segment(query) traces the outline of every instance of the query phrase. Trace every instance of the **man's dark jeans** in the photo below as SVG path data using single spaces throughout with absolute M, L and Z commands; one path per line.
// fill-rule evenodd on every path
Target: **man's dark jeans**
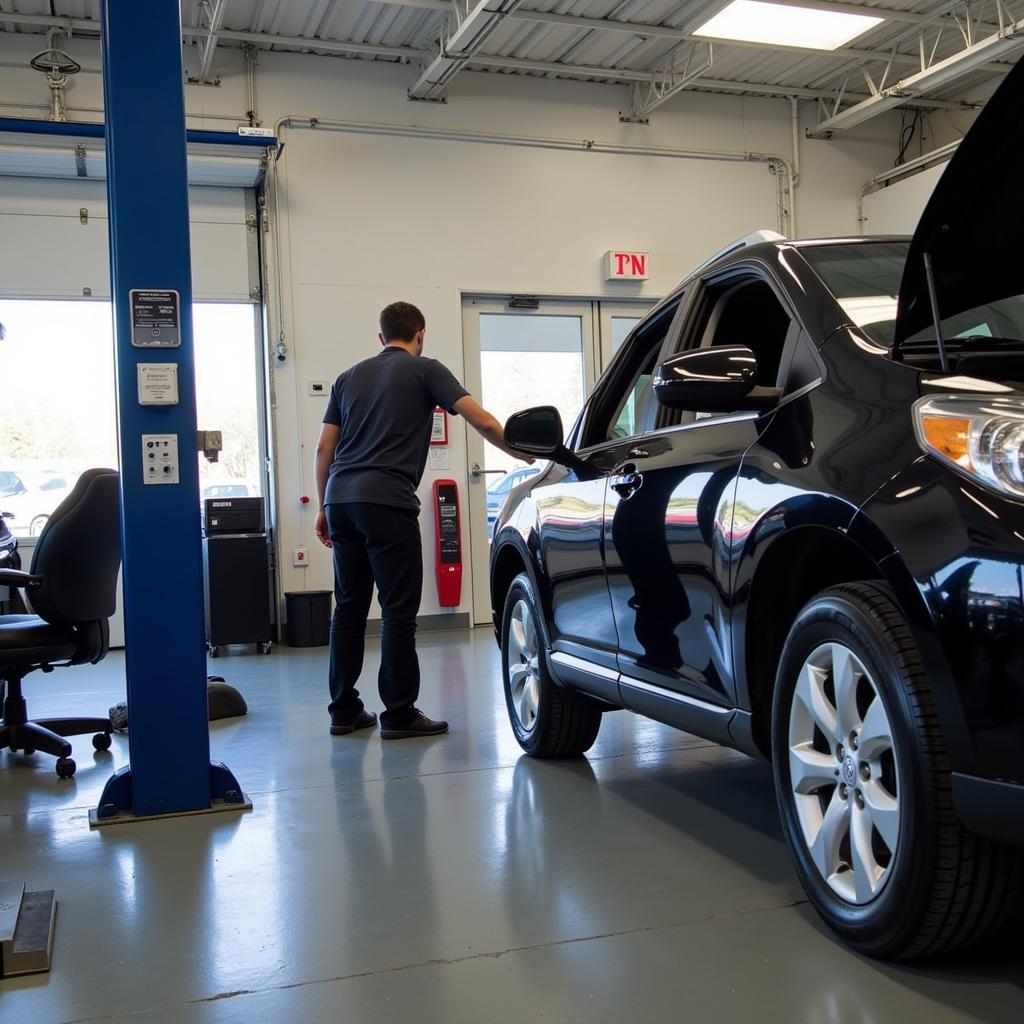
M 330 710 L 334 723 L 351 724 L 364 708 L 355 685 L 362 671 L 366 623 L 375 582 L 383 615 L 381 666 L 378 681 L 379 693 L 385 708 L 380 717 L 382 726 L 399 727 L 412 719 L 421 679 L 415 645 L 416 619 L 420 604 L 423 578 L 422 552 L 417 510 L 369 503 L 332 503 L 325 506 L 333 553 L 336 603 L 330 631 Z

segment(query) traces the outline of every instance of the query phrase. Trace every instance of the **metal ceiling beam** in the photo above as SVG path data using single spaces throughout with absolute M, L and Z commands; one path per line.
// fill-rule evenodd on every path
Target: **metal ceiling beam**
M 838 13 L 865 14 L 882 17 L 888 20 L 917 24 L 932 20 L 934 17 L 926 14 L 872 7 L 863 4 L 839 2 L 831 0 L 764 0 L 764 2 L 772 2 L 795 6 L 834 11 Z M 442 11 L 450 10 L 452 0 L 381 0 L 381 2 L 394 6 L 403 6 Z M 531 20 L 544 21 L 549 20 L 547 13 L 528 9 L 521 9 L 512 16 L 518 20 Z M 565 18 L 575 21 L 575 16 L 566 14 Z M 702 20 L 707 21 L 709 16 L 702 16 Z M 613 23 L 625 26 L 629 23 Z
M 200 11 L 205 14 L 208 22 L 208 34 L 202 43 L 198 81 L 203 84 L 209 81 L 209 76 L 218 40 L 218 34 L 222 26 L 227 6 L 227 0 L 205 0 L 200 6 Z
M 535 61 L 519 58 L 478 55 L 469 63 L 473 66 L 523 71 L 621 83 L 648 83 L 651 79 L 651 72 L 628 69 L 612 69 L 596 66 Z M 703 76 L 691 84 L 697 88 L 734 93 L 742 93 L 771 97 L 793 97 L 801 99 L 818 100 L 833 98 L 834 94 L 815 89 L 732 80 L 711 79 Z M 932 109 L 964 110 L 965 104 L 947 101 L 922 99 L 911 101 L 906 105 Z
M 506 17 L 590 30 L 624 32 L 651 38 L 662 38 L 681 42 L 700 41 L 765 50 L 765 45 L 743 41 L 695 37 L 685 29 L 524 10 L 520 9 L 507 12 Z M 423 52 L 407 47 L 378 47 L 371 44 L 347 43 L 331 40 L 281 36 L 271 33 L 236 32 L 223 30 L 216 35 L 223 39 L 309 48 L 335 53 L 356 53 L 422 60 Z M 920 58 L 913 54 L 894 54 L 890 51 L 848 47 L 830 51 L 813 50 L 794 46 L 774 45 L 766 49 L 824 58 L 833 57 L 846 60 L 869 61 L 895 65 L 920 66 Z M 67 27 L 80 34 L 98 34 L 98 23 L 88 19 L 66 19 L 45 15 L 10 14 L 3 14 L 2 21 L 36 27 Z M 451 0 L 381 0 L 396 5 L 451 12 Z M 208 38 L 207 29 L 197 26 L 182 30 L 187 38 Z M 820 7 L 828 0 L 785 0 L 797 6 Z M 950 16 L 944 15 L 920 15 L 914 24 L 934 23 Z M 1009 68 L 990 62 L 974 70 L 1005 73 Z M 869 12 L 879 10 L 852 4 L 827 4 L 834 7 Z M 441 51 L 432 63 L 443 64 L 446 59 Z M 895 18 L 896 12 L 884 11 L 887 17 L 891 12 L 895 20 L 910 21 L 909 17 Z
M 440 99 L 446 87 L 458 73 L 481 48 L 502 23 L 520 4 L 522 0 L 478 0 L 452 31 L 450 23 L 442 32 L 437 55 L 430 59 L 421 75 L 409 90 L 409 98 L 423 100 Z
M 218 35 L 221 39 L 267 47 L 282 46 L 299 50 L 341 55 L 354 54 L 414 62 L 424 59 L 424 51 L 411 47 L 404 47 L 221 29 Z M 603 81 L 649 85 L 654 77 L 650 71 L 644 71 L 575 64 L 533 61 L 517 58 L 476 54 L 468 62 L 471 66 L 516 70 Z M 714 79 L 702 75 L 694 84 L 702 89 L 728 93 L 741 93 L 771 97 L 790 97 L 824 101 L 836 99 L 834 90 L 806 88 L 788 85 Z M 99 23 L 90 19 L 66 19 L 43 15 L 5 14 L 1 19 L 41 27 L 69 27 L 78 35 L 99 34 Z M 964 103 L 915 98 L 908 101 L 901 98 L 898 103 L 928 109 L 964 109 Z M 205 38 L 209 31 L 201 26 L 183 27 L 183 37 L 189 40 Z M 856 101 L 871 99 L 862 95 L 846 94 L 846 99 Z M 399 0 L 405 6 L 427 6 L 427 2 L 413 5 L 406 0 Z
M 655 72 L 647 83 L 633 82 L 630 87 L 631 110 L 629 116 L 619 118 L 625 121 L 645 123 L 652 112 L 694 82 L 713 67 L 714 59 L 713 46 L 710 42 L 705 44 L 695 43 L 686 45 L 685 55 L 660 72 Z
M 873 95 L 842 110 L 837 109 L 842 98 L 836 102 L 836 112 L 816 125 L 813 134 L 819 136 L 850 129 L 898 106 L 906 104 L 908 99 L 919 98 L 968 74 L 982 69 L 989 60 L 1006 55 L 1024 45 L 1024 19 L 1008 24 L 1004 29 L 911 76 L 877 92 Z
M 324 39 L 313 37 L 289 36 L 232 30 L 223 30 L 218 34 L 221 39 L 268 46 L 283 46 L 303 50 L 312 50 L 335 54 L 356 54 L 414 61 L 423 59 L 424 51 L 412 47 L 394 46 Z M 202 38 L 208 33 L 202 27 L 183 27 L 182 33 L 184 38 Z
M 693 30 L 710 19 L 714 11 L 708 10 L 685 26 L 670 26 L 531 10 L 520 7 L 509 14 L 512 19 L 585 31 L 613 32 L 653 39 L 663 39 L 678 42 L 708 42 L 718 45 L 777 52 L 784 52 L 817 57 L 919 66 L 919 58 L 914 54 L 894 54 L 889 50 L 841 46 L 830 51 L 794 45 L 761 43 L 722 37 L 696 36 Z M 842 13 L 868 14 L 918 26 L 950 19 L 944 12 L 931 15 L 908 14 L 853 4 L 831 3 L 826 0 L 763 0 L 812 9 L 833 8 Z M 409 0 L 384 0 L 402 6 L 410 6 Z

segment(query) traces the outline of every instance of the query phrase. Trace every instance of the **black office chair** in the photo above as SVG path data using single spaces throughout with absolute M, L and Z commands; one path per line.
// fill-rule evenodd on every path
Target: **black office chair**
M 110 748 L 110 718 L 69 718 L 29 721 L 22 691 L 22 678 L 37 668 L 48 674 L 57 666 L 100 662 L 110 646 L 108 618 L 115 612 L 117 580 L 121 560 L 118 473 L 108 469 L 95 469 L 84 472 L 72 491 L 49 518 L 38 539 L 29 573 L 0 568 L 0 584 L 24 589 L 35 615 L 0 615 L 0 697 L 6 688 L 0 725 L 0 747 L 28 754 L 38 750 L 57 756 L 56 769 L 60 778 L 71 778 L 77 766 L 70 756 L 73 746 L 63 737 L 93 733 L 93 746 L 100 751 Z

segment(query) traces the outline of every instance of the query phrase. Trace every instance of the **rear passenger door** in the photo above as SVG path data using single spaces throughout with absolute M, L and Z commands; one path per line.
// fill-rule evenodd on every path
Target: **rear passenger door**
M 653 717 L 673 719 L 669 704 L 698 703 L 711 712 L 720 707 L 723 738 L 735 699 L 730 630 L 730 537 L 737 475 L 744 453 L 755 443 L 764 417 L 749 411 L 710 415 L 695 411 L 681 413 L 655 407 L 651 429 L 619 454 L 622 460 L 610 470 L 604 517 L 605 567 L 618 636 L 621 699 L 628 707 Z M 794 322 L 775 290 L 761 274 L 752 270 L 711 280 L 700 289 L 679 332 L 679 349 L 742 344 L 754 349 L 759 361 L 759 384 L 777 385 Z

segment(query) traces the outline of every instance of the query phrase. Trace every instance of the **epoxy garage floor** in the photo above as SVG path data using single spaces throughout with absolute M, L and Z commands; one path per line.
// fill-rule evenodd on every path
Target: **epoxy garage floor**
M 110 772 L 127 758 L 127 740 L 118 737 L 110 754 L 93 755 L 88 736 L 75 740 L 78 776 L 61 783 L 48 757 L 0 754 L 0 858 L 2 877 L 56 890 L 59 902 L 53 972 L 0 983 L 1 1021 L 286 1022 L 780 1021 L 856 1023 L 1024 1020 L 1024 953 L 1021 948 L 922 967 L 877 964 L 852 955 L 833 940 L 803 901 L 779 832 L 768 766 L 621 712 L 607 716 L 598 742 L 585 761 L 540 764 L 521 756 L 507 725 L 493 636 L 480 631 L 421 636 L 425 712 L 448 716 L 454 729 L 448 737 L 382 743 L 374 731 L 331 739 L 325 707 L 325 649 L 232 655 L 210 664 L 245 693 L 250 715 L 211 726 L 214 757 L 230 765 L 255 803 L 253 812 L 175 819 L 89 831 L 86 816 Z M 123 695 L 123 657 L 116 652 L 99 666 L 30 677 L 25 690 L 34 715 L 102 712 Z M 371 645 L 366 672 L 375 674 L 377 649 Z

